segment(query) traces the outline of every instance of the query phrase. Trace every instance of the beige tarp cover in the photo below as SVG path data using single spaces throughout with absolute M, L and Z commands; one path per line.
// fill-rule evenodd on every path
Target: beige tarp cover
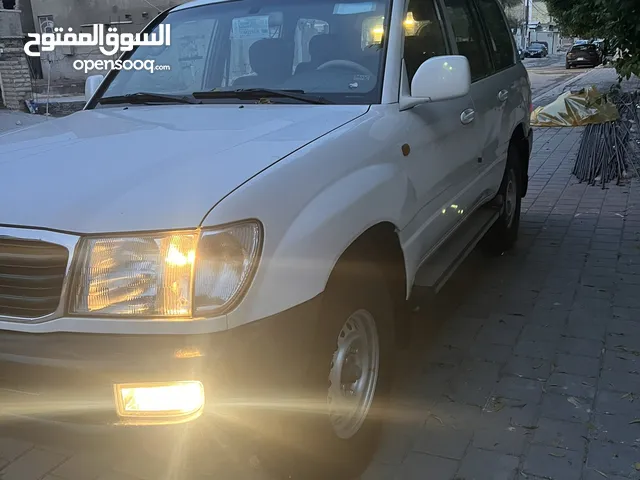
M 561 95 L 552 103 L 546 106 L 535 109 L 531 115 L 531 125 L 541 127 L 572 127 L 603 123 L 618 120 L 619 116 L 617 108 L 606 95 L 601 94 L 595 87 L 574 92 L 566 92 Z

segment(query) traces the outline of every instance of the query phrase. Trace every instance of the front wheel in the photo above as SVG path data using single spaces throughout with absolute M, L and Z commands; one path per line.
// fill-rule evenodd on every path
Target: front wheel
M 515 145 L 511 144 L 509 147 L 507 165 L 499 191 L 498 195 L 502 196 L 503 202 L 500 216 L 483 240 L 483 245 L 486 251 L 493 254 L 500 254 L 511 249 L 518 239 L 521 211 L 522 183 L 522 176 L 520 155 Z
M 323 307 L 317 332 L 314 359 L 308 373 L 310 393 L 300 408 L 300 412 L 283 419 L 282 426 L 289 446 L 284 446 L 264 457 L 263 462 L 268 469 L 275 470 L 286 478 L 306 480 L 316 479 L 349 480 L 356 478 L 365 470 L 375 453 L 388 401 L 393 367 L 394 341 L 394 309 L 385 278 L 375 264 L 364 262 L 344 262 L 336 267 L 324 294 Z

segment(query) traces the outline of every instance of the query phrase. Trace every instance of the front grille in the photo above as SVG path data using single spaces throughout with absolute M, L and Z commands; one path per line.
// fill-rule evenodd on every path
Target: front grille
M 62 246 L 41 241 L 0 237 L 0 316 L 6 316 L 24 318 L 37 318 L 54 313 L 59 305 L 69 254 L 68 249 Z

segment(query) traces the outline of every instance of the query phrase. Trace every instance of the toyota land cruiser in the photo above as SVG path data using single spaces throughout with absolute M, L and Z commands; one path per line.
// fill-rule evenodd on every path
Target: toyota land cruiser
M 0 135 L 0 366 L 7 375 L 1 386 L 4 412 L 72 425 L 102 426 L 154 435 L 162 429 L 201 425 L 210 428 L 229 415 L 279 446 L 279 464 L 306 479 L 358 476 L 374 451 L 389 396 L 397 339 L 406 327 L 406 304 L 417 287 L 438 290 L 477 244 L 501 253 L 516 242 L 532 144 L 530 83 L 497 0 L 197 0 L 163 12 L 145 28 L 148 33 L 170 24 L 172 35 L 170 46 L 143 45 L 123 54 L 122 60 L 155 60 L 156 71 L 121 69 L 87 79 L 87 105 L 81 113 Z

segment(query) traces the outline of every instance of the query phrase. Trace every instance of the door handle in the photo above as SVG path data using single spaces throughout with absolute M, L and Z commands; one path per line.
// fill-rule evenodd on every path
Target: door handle
M 460 117 L 461 123 L 466 125 L 469 124 L 474 121 L 475 117 L 475 111 L 472 109 L 468 109 L 464 111 L 463 111 Z
M 504 102 L 508 99 L 509 93 L 507 90 L 502 90 L 498 93 L 498 97 L 499 101 Z

